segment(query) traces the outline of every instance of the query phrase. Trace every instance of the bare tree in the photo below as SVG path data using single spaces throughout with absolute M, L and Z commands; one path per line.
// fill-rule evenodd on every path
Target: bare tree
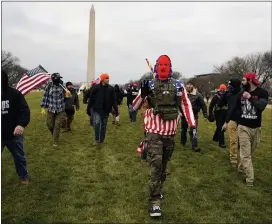
M 238 57 L 235 57 L 220 66 L 214 66 L 214 70 L 215 72 L 229 76 L 229 78 L 237 78 L 241 79 L 245 73 L 249 72 L 253 72 L 256 73 L 257 77 L 260 81 L 261 82 L 261 86 L 265 84 L 268 80 L 272 79 L 272 62 L 271 51 L 267 51 L 269 52 L 261 53 L 256 53 L 250 54 L 242 58 Z
M 27 69 L 24 68 L 19 65 L 19 58 L 14 56 L 13 56 L 11 52 L 3 51 L 1 51 L 1 69 L 6 71 L 8 73 L 9 79 L 9 84 L 12 85 L 18 82 L 21 78 L 26 71 L 27 73 Z

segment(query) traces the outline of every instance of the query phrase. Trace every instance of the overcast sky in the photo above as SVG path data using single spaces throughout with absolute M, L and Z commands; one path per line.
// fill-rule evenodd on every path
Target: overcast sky
M 131 79 L 136 79 L 150 70 L 145 61 L 146 56 L 153 66 L 159 54 L 168 54 L 171 58 L 174 70 L 180 71 L 186 77 L 212 72 L 214 65 L 218 65 L 230 59 L 234 56 L 243 56 L 249 53 L 271 50 L 271 2 L 240 2 L 214 3 L 208 2 L 150 3 L 125 2 L 121 3 L 101 3 L 95 2 L 96 24 L 96 78 L 103 72 L 109 73 L 111 83 L 124 83 Z M 49 72 L 60 72 L 65 81 L 81 82 L 86 81 L 89 17 L 92 2 L 2 2 L 2 49 L 10 51 L 16 56 L 20 58 L 20 64 L 28 69 L 32 69 L 39 64 L 43 65 Z

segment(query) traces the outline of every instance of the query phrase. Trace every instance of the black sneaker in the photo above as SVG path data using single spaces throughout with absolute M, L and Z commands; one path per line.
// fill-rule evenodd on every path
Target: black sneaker
M 192 148 L 192 151 L 195 152 L 200 152 L 202 150 L 200 148 L 196 147 Z
M 226 145 L 223 144 L 219 144 L 219 147 L 222 148 L 226 148 Z
M 161 215 L 161 211 L 160 206 L 156 206 L 154 204 L 150 210 L 150 217 L 160 217 Z

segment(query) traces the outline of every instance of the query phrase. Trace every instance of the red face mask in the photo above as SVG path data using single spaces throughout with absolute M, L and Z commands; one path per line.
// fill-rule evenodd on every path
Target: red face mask
M 171 68 L 170 64 L 171 65 L 170 59 L 166 56 L 160 56 L 157 62 L 156 66 L 158 77 L 161 80 L 165 80 L 169 78 Z

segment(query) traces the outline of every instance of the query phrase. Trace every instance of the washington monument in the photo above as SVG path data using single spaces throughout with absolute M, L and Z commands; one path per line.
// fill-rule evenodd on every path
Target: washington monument
M 87 82 L 89 83 L 93 80 L 95 79 L 95 12 L 94 7 L 92 4 L 90 12 L 89 27 L 89 32 L 88 49 L 88 53 L 87 70 Z

